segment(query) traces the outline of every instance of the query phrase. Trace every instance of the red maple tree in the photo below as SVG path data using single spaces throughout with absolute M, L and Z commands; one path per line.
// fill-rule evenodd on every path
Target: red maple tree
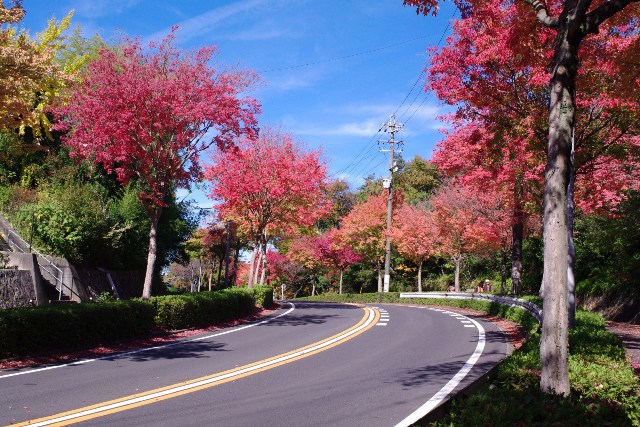
M 455 265 L 454 281 L 455 291 L 460 292 L 460 263 L 465 256 L 471 253 L 478 253 L 497 250 L 504 240 L 503 235 L 504 224 L 499 213 L 503 210 L 497 195 L 478 191 L 473 187 L 454 184 L 449 184 L 440 188 L 430 201 L 433 211 L 429 213 L 435 228 L 435 234 L 436 250 L 439 255 L 446 256 L 452 259 Z
M 548 73 L 549 54 L 554 39 L 552 30 L 544 30 L 539 39 L 531 42 L 530 33 L 514 25 L 504 25 L 518 15 L 513 4 L 509 7 L 488 7 L 455 22 L 447 45 L 439 51 L 433 49 L 428 72 L 428 86 L 444 101 L 459 108 L 457 112 L 447 118 L 451 127 L 434 158 L 442 171 L 477 186 L 495 185 L 510 196 L 513 215 L 512 282 L 515 289 L 519 289 L 522 267 L 522 242 L 527 214 L 537 215 L 541 206 L 547 135 Z M 577 76 L 576 85 L 579 94 L 574 135 L 576 184 L 578 206 L 585 212 L 613 207 L 623 198 L 626 190 L 638 185 L 638 168 L 624 168 L 625 164 L 638 163 L 638 155 L 633 156 L 639 128 L 629 116 L 639 112 L 638 94 L 640 87 L 622 86 L 619 71 L 639 66 L 625 65 L 639 36 L 611 35 L 604 32 L 587 39 L 581 49 L 591 53 L 582 60 L 582 72 Z M 534 32 L 536 23 L 533 18 L 523 23 Z M 606 177 L 606 190 L 601 187 Z
M 382 282 L 381 269 L 385 254 L 386 223 L 387 213 L 387 193 L 371 194 L 367 200 L 355 206 L 342 220 L 340 229 L 336 233 L 336 238 L 340 245 L 349 246 L 369 263 L 375 267 L 378 277 L 378 292 L 382 292 Z M 393 196 L 394 213 L 404 202 L 402 191 L 394 191 Z
M 422 269 L 424 262 L 430 257 L 436 254 L 437 250 L 438 240 L 437 229 L 430 211 L 425 208 L 403 205 L 398 211 L 396 215 L 398 219 L 394 224 L 391 233 L 391 237 L 394 245 L 400 254 L 414 262 L 418 265 L 418 273 L 417 280 L 418 292 L 422 292 Z
M 212 47 L 203 48 L 194 53 L 183 53 L 173 46 L 173 32 L 159 44 L 151 43 L 145 52 L 137 40 L 129 40 L 117 48 L 100 50 L 97 58 L 89 63 L 85 75 L 72 89 L 69 103 L 56 109 L 64 121 L 58 129 L 69 129 L 64 141 L 71 149 L 74 156 L 89 159 L 103 166 L 108 173 L 115 173 L 119 182 L 125 185 L 133 178 L 141 188 L 140 199 L 150 217 L 149 252 L 142 298 L 150 298 L 153 273 L 156 262 L 156 243 L 157 227 L 168 192 L 201 179 L 200 154 L 212 146 L 225 149 L 232 145 L 233 139 L 241 135 L 254 133 L 255 121 L 254 114 L 260 111 L 255 99 L 240 97 L 242 91 L 250 87 L 255 78 L 253 72 L 214 68 L 209 65 L 216 50 Z
M 523 42 L 518 50 L 525 57 L 534 53 L 540 40 L 549 37 L 553 41 L 542 48 L 550 63 L 548 78 L 547 162 L 545 167 L 543 201 L 544 271 L 544 314 L 540 347 L 542 366 L 540 387 L 542 391 L 566 396 L 570 392 L 568 370 L 568 326 L 569 318 L 567 314 L 568 254 L 569 247 L 567 205 L 568 179 L 572 164 L 571 158 L 577 109 L 576 84 L 579 75 L 582 71 L 580 63 L 592 57 L 598 66 L 605 63 L 599 52 L 616 55 L 615 48 L 630 42 L 632 55 L 637 54 L 638 20 L 637 0 L 558 0 L 554 1 L 536 0 L 506 1 L 454 0 L 464 18 L 477 17 L 480 25 L 484 25 L 482 17 L 494 15 L 498 9 L 508 10 L 507 19 L 500 22 L 501 26 L 514 30 L 510 34 L 520 34 Z M 419 14 L 437 13 L 438 0 L 404 0 L 404 4 L 416 7 Z M 516 38 L 499 39 L 500 46 L 514 42 Z M 630 86 L 637 85 L 636 78 L 619 83 Z M 604 46 L 604 50 L 592 52 L 589 48 L 597 47 L 598 41 Z M 609 76 L 614 69 L 602 68 L 601 72 Z M 500 89 L 491 87 L 493 93 Z M 605 36 L 600 40 L 596 40 L 599 35 Z M 599 147 L 605 146 L 599 141 Z
M 315 243 L 317 250 L 317 254 L 321 261 L 328 267 L 339 272 L 339 294 L 342 294 L 343 286 L 343 274 L 345 269 L 361 260 L 362 256 L 354 251 L 351 247 L 341 242 L 338 235 L 339 230 L 335 229 L 331 229 L 323 235 L 316 238 Z
M 235 222 L 253 244 L 254 248 L 250 264 L 249 287 L 258 282 L 258 270 L 264 271 L 267 242 L 276 235 L 292 232 L 301 227 L 311 226 L 330 211 L 331 207 L 325 192 L 327 181 L 326 168 L 321 159 L 319 151 L 304 151 L 291 134 L 268 128 L 261 130 L 258 139 L 245 138 L 238 143 L 238 149 L 218 153 L 214 156 L 212 165 L 206 168 L 205 174 L 211 183 L 210 197 L 220 203 L 216 207 L 222 219 Z M 259 281 L 264 282 L 263 273 Z

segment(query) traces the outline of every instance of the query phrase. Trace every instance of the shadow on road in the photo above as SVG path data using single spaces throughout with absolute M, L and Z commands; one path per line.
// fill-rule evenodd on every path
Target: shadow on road
M 330 319 L 341 317 L 335 314 L 322 314 L 316 312 L 323 310 L 362 310 L 358 307 L 349 305 L 332 303 L 299 301 L 293 301 L 296 307 L 296 311 L 286 316 L 276 318 L 260 326 L 302 326 L 314 324 L 321 324 L 325 323 Z M 314 313 L 305 313 L 306 310 L 312 310 L 317 311 Z
M 152 360 L 164 359 L 168 360 L 190 358 L 204 358 L 208 357 L 204 353 L 212 351 L 229 351 L 224 349 L 226 344 L 211 342 L 206 342 L 185 342 L 175 345 L 154 349 L 149 349 L 133 353 L 117 354 L 110 357 L 105 357 L 104 360 L 109 360 L 113 361 L 120 360 L 127 360 L 137 362 L 142 362 Z
M 404 388 L 408 389 L 421 386 L 425 384 L 434 383 L 442 383 L 443 385 L 460 371 L 465 364 L 465 361 L 450 362 L 443 363 L 433 366 L 427 366 L 408 371 L 398 379 Z M 494 361 L 486 361 L 475 364 L 470 374 L 466 376 L 462 383 L 463 384 L 473 380 L 484 373 L 489 371 L 497 363 Z M 445 383 L 442 379 L 446 379 Z
M 326 323 L 328 319 L 333 318 L 340 317 L 336 315 L 305 314 L 301 315 L 296 315 L 286 316 L 272 320 L 265 324 L 260 326 L 301 326 L 313 324 L 321 324 Z
M 485 341 L 488 343 L 505 343 L 507 342 L 507 338 L 504 332 L 496 330 L 497 331 L 485 331 Z M 477 341 L 473 341 L 471 342 L 475 342 Z

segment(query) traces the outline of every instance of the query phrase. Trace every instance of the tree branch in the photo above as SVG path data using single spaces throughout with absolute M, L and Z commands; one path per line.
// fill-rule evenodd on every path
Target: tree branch
M 538 21 L 547 27 L 554 28 L 558 28 L 559 21 L 557 17 L 553 17 L 549 15 L 547 9 L 546 5 L 544 1 L 538 0 L 523 0 L 530 4 L 535 10 Z
M 639 1 L 640 0 L 610 0 L 603 3 L 593 11 L 587 14 L 583 30 L 584 35 L 591 33 L 597 33 L 599 27 L 603 22 L 622 10 L 631 3 Z

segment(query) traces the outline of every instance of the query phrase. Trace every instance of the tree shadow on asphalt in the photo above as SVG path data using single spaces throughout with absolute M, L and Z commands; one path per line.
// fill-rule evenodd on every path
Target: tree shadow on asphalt
M 405 389 L 419 387 L 431 383 L 444 383 L 443 379 L 449 380 L 455 376 L 463 367 L 466 361 L 456 361 L 452 362 L 443 363 L 433 366 L 426 366 L 416 369 L 409 370 L 397 380 Z M 496 365 L 495 361 L 487 361 L 474 364 L 471 372 L 476 374 L 467 375 L 462 382 L 462 384 L 475 380 L 478 376 L 488 371 Z
M 485 341 L 488 343 L 507 343 L 507 338 L 504 333 L 505 332 L 499 331 L 485 331 Z
M 351 310 L 360 310 L 361 308 L 357 306 L 353 305 L 346 304 L 340 303 L 322 302 L 308 301 L 298 301 L 294 300 L 290 302 L 295 304 L 299 308 L 305 307 L 320 308 L 334 309 Z
M 325 323 L 330 319 L 341 317 L 335 314 L 299 314 L 295 312 L 293 314 L 273 319 L 262 325 L 265 326 L 302 326 L 314 324 L 321 324 Z M 298 310 L 303 310 L 307 308 L 311 308 L 316 310 L 320 309 L 343 310 L 361 310 L 359 307 L 341 304 L 318 302 L 294 302 Z
M 207 358 L 206 352 L 215 351 L 215 352 L 224 351 L 229 351 L 224 348 L 227 344 L 201 341 L 203 342 L 183 342 L 158 348 L 150 348 L 127 353 L 122 353 L 102 358 L 102 360 L 112 361 L 123 360 L 138 362 L 143 362 L 151 360 L 158 360 L 162 359 L 169 360 L 191 358 Z
M 328 319 L 340 317 L 336 315 L 330 315 L 308 314 L 309 315 L 289 316 L 285 316 L 271 320 L 260 326 L 303 326 L 313 324 L 321 324 L 326 323 Z

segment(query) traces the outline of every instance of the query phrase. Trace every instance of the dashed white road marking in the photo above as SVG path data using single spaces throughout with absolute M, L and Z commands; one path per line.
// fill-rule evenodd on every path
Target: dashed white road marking
M 380 318 L 376 324 L 376 326 L 387 326 L 388 323 L 390 319 L 390 317 L 388 313 L 385 309 L 376 307 L 373 308 L 377 308 L 380 313 Z

